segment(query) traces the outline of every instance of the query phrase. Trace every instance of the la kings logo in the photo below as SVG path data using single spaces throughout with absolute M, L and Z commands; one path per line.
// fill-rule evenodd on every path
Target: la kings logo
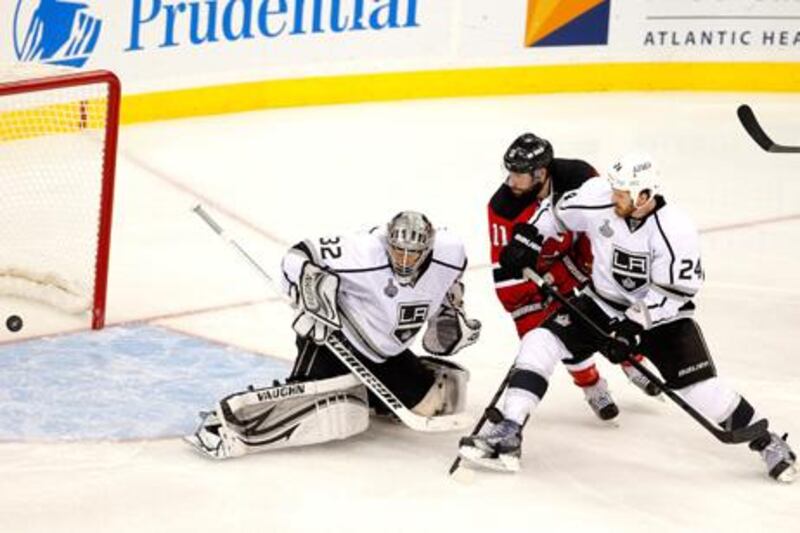
M 649 281 L 650 263 L 650 259 L 648 254 L 634 253 L 621 249 L 615 247 L 613 251 L 612 270 L 612 275 L 616 282 L 624 289 L 629 292 L 633 292 L 646 285 Z
M 428 316 L 429 308 L 429 303 L 407 303 L 399 305 L 397 325 L 393 333 L 396 338 L 402 343 L 404 343 L 417 334 L 426 321 Z

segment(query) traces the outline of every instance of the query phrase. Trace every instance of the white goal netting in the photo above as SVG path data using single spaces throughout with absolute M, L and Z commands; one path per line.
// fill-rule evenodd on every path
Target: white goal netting
M 102 242 L 108 235 L 101 235 L 101 210 L 104 179 L 114 179 L 107 175 L 106 163 L 109 84 L 101 80 L 94 82 L 78 76 L 74 82 L 62 77 L 66 72 L 58 68 L 0 67 L 0 293 L 38 300 L 75 314 L 102 308 L 105 302 L 97 302 L 95 292 L 98 269 L 105 270 L 107 263 Z M 24 88 L 10 82 L 24 82 Z

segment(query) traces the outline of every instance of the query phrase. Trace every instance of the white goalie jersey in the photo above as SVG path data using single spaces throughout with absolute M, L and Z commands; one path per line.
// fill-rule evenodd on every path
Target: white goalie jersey
M 615 214 L 611 198 L 611 185 L 603 178 L 594 178 L 587 181 L 578 189 L 563 196 L 555 207 L 535 222 L 536 227 L 548 238 L 566 229 L 583 232 L 589 237 L 594 258 L 591 282 L 587 292 L 609 316 L 621 317 L 625 309 L 634 304 L 646 307 L 651 326 L 690 315 L 694 309 L 692 299 L 701 287 L 704 277 L 701 261 L 698 232 L 688 216 L 665 201 L 662 196 L 656 196 L 657 209 L 643 219 L 624 219 Z
M 337 275 L 339 279 L 338 304 L 344 335 L 360 352 L 373 361 L 379 363 L 406 350 L 427 321 L 434 316 L 442 305 L 449 290 L 460 278 L 466 266 L 466 255 L 462 241 L 445 229 L 437 230 L 432 252 L 423 265 L 413 286 L 403 286 L 398 283 L 388 260 L 385 230 L 381 229 L 346 236 L 324 237 L 303 241 L 292 248 L 282 261 L 283 276 L 281 288 L 289 294 L 292 286 L 297 286 L 304 262 L 310 261 Z

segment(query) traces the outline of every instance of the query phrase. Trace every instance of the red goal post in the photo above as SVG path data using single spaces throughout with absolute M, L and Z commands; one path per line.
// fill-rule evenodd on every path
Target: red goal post
M 17 64 L 0 67 L 0 259 L 0 294 L 40 301 L 68 312 L 91 314 L 91 328 L 102 328 L 105 321 L 107 287 L 121 89 L 119 79 L 110 71 L 72 72 L 56 68 Z

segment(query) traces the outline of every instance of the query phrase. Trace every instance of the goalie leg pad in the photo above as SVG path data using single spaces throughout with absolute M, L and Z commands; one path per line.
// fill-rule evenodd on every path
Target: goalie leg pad
M 410 410 L 421 416 L 435 416 L 455 414 L 464 412 L 466 406 L 467 386 L 469 378 L 469 372 L 463 367 L 455 362 L 433 357 L 420 357 L 422 364 L 434 372 L 435 380 L 428 392 L 419 403 Z
M 197 432 L 187 440 L 204 453 L 218 459 L 234 457 L 274 449 L 300 446 L 347 438 L 367 430 L 369 422 L 366 388 L 351 374 L 323 380 L 291 383 L 271 387 L 240 392 L 229 396 L 220 401 L 215 412 L 206 415 Z

